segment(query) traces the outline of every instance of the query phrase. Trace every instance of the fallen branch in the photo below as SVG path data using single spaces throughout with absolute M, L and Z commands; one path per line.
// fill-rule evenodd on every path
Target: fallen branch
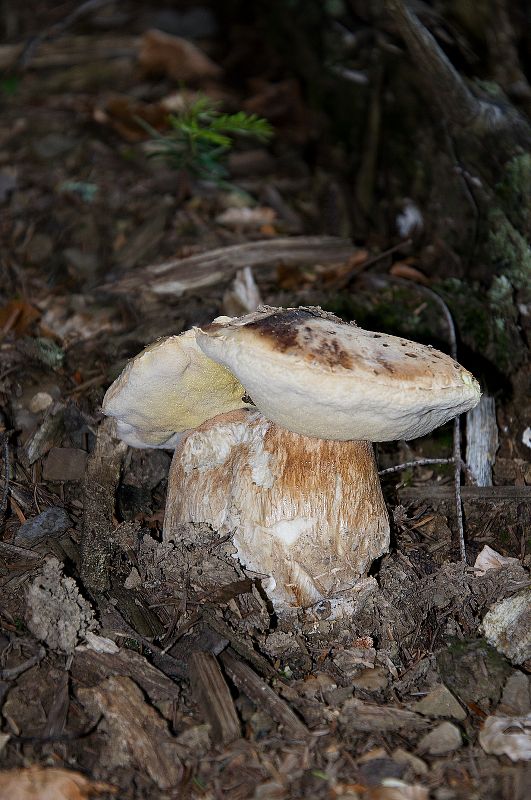
M 245 267 L 264 268 L 277 265 L 322 264 L 346 261 L 357 251 L 349 240 L 328 236 L 294 237 L 251 242 L 216 249 L 181 259 L 176 259 L 137 270 L 99 288 L 114 293 L 136 292 L 140 286 L 144 294 L 181 296 L 187 291 L 213 285 L 230 279 L 239 270 Z

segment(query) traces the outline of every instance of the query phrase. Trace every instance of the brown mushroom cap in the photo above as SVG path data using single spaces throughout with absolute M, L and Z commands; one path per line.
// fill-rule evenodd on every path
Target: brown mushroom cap
M 449 356 L 431 347 L 398 337 L 364 330 L 316 308 L 277 309 L 266 308 L 237 319 L 220 319 L 203 329 L 196 329 L 197 342 L 205 355 L 226 367 L 241 383 L 257 407 L 266 417 L 293 432 L 324 439 L 385 441 L 423 436 L 452 418 L 476 405 L 480 397 L 480 388 L 474 377 Z

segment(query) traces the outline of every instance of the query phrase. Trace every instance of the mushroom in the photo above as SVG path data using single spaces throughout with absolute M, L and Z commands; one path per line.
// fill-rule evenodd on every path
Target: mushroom
M 245 407 L 246 403 L 242 401 L 244 389 L 235 377 L 225 368 L 204 355 L 196 342 L 195 331 L 189 330 L 180 335 L 162 338 L 146 348 L 128 363 L 120 375 L 109 388 L 104 398 L 102 409 L 105 414 L 116 419 L 116 436 L 133 447 L 147 448 L 154 447 L 172 449 L 179 443 L 182 433 L 221 413 Z M 229 317 L 218 317 L 217 322 L 228 321 Z
M 389 549 L 389 523 L 371 442 L 420 437 L 479 402 L 479 385 L 472 375 L 448 356 L 430 347 L 387 334 L 366 331 L 317 308 L 280 309 L 264 307 L 240 318 L 219 318 L 209 325 L 172 338 L 172 348 L 184 338 L 187 353 L 194 352 L 190 375 L 181 365 L 172 383 L 169 359 L 164 364 L 164 380 L 156 379 L 158 343 L 133 361 L 107 393 L 103 410 L 139 431 L 140 440 L 158 445 L 180 432 L 170 471 L 163 537 L 173 540 L 182 522 L 206 522 L 222 534 L 231 534 L 238 558 L 245 568 L 262 576 L 264 588 L 278 614 L 292 607 L 309 607 L 326 598 L 348 598 L 375 559 Z M 143 386 L 144 399 L 134 390 L 141 402 L 130 402 L 132 376 L 136 387 Z M 142 375 L 148 353 L 150 373 L 149 382 Z M 167 404 L 175 402 L 180 411 L 174 416 Z M 182 413 L 183 405 L 194 413 Z M 171 419 L 179 421 L 172 431 Z M 210 375 L 216 379 L 209 389 Z

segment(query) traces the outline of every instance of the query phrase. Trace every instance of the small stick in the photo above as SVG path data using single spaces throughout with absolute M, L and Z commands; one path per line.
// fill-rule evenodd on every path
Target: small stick
M 225 650 L 219 657 L 228 675 L 238 689 L 245 694 L 259 708 L 265 710 L 267 714 L 279 724 L 283 726 L 284 736 L 305 741 L 311 737 L 310 732 L 306 726 L 296 715 L 287 703 L 275 693 L 271 687 L 267 684 L 246 664 L 238 660 L 229 650 Z
M 378 475 L 383 475 L 415 467 L 433 464 L 445 464 L 454 463 L 454 456 L 449 458 L 424 458 L 400 464 L 392 467 L 381 470 L 379 470 Z
M 212 729 L 216 740 L 225 745 L 241 737 L 240 724 L 229 689 L 215 656 L 211 653 L 198 651 L 191 654 L 190 661 L 190 678 L 194 695 Z
M 454 473 L 455 495 L 455 502 L 460 559 L 466 563 L 466 550 L 464 536 L 463 516 L 460 484 L 462 463 L 460 437 L 460 420 L 459 416 L 454 419 L 453 438 L 453 459 L 455 466 Z M 446 303 L 438 293 L 428 287 L 418 284 L 414 284 L 417 291 L 428 297 L 438 305 L 446 321 L 451 356 L 455 361 L 457 358 L 457 339 L 454 321 L 451 313 Z M 397 278 L 389 276 L 390 281 L 403 285 L 411 286 L 411 282 L 406 279 Z
M 9 492 L 9 484 L 10 462 L 9 455 L 8 438 L 5 432 L 0 435 L 0 439 L 2 448 L 2 452 L 4 467 L 4 484 L 2 492 L 2 496 L 0 502 L 0 518 L 2 518 L 6 511 Z

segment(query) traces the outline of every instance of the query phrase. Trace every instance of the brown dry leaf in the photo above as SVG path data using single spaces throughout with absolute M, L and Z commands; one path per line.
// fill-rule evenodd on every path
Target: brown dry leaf
M 152 29 L 143 34 L 140 41 L 140 48 L 138 56 L 140 66 L 145 75 L 164 75 L 176 81 L 183 81 L 189 83 L 196 83 L 206 79 L 214 79 L 219 77 L 222 72 L 221 68 L 196 46 L 188 40 L 168 34 L 156 29 Z
M 0 309 L 0 336 L 6 334 L 13 330 L 17 336 L 25 335 L 32 323 L 38 319 L 40 315 L 39 311 L 26 301 L 22 300 L 12 300 Z
M 396 277 L 403 278 L 426 286 L 430 285 L 430 280 L 425 274 L 405 261 L 401 261 L 395 263 L 389 270 L 390 274 Z
M 486 544 L 477 557 L 474 564 L 474 570 L 477 575 L 482 576 L 489 570 L 494 569 L 499 569 L 512 564 L 518 564 L 519 562 L 517 558 L 503 556 Z
M 98 123 L 110 126 L 124 139 L 129 142 L 138 142 L 149 138 L 149 134 L 139 124 L 138 119 L 142 120 L 157 130 L 164 130 L 167 126 L 168 110 L 160 103 L 147 104 L 133 99 L 127 96 L 116 95 L 108 98 L 103 107 L 94 108 L 93 117 Z
M 78 772 L 56 768 L 45 768 L 35 765 L 30 767 L 13 769 L 0 773 L 0 800 L 83 800 L 97 794 L 107 793 L 116 794 L 118 789 L 110 784 L 91 781 Z

